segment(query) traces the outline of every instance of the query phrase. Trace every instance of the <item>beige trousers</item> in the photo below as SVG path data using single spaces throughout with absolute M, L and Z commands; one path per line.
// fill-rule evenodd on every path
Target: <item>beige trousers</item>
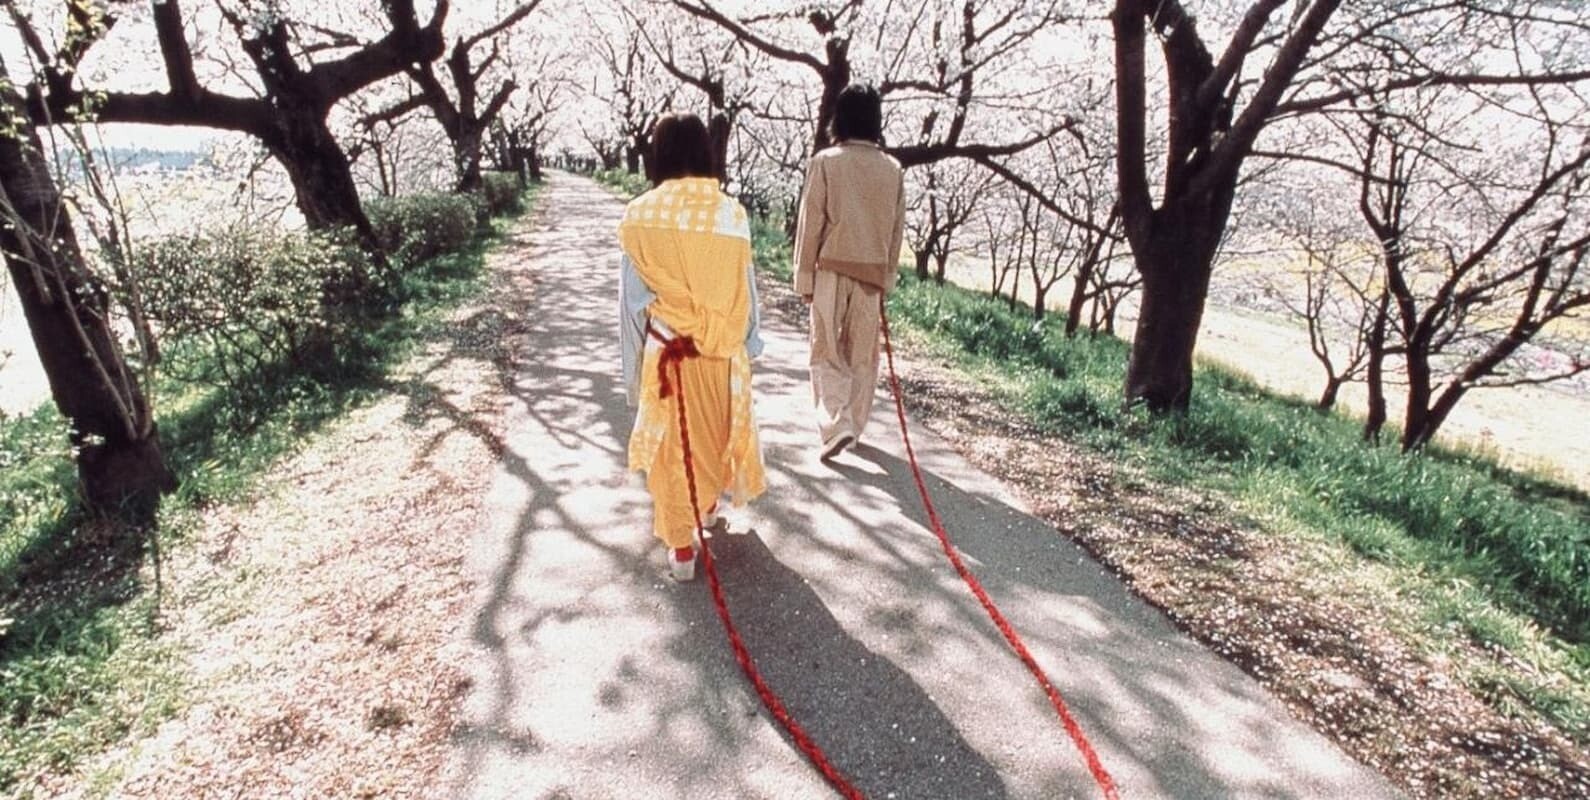
M 810 308 L 811 322 L 810 377 L 821 437 L 825 442 L 844 433 L 859 437 L 867 424 L 874 399 L 879 365 L 879 303 L 882 289 L 827 270 L 818 270 L 814 276 L 813 297 Z

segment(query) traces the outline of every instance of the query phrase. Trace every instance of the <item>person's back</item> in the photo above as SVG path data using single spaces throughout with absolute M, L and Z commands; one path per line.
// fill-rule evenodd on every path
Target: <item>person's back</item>
M 752 411 L 749 357 L 758 349 L 749 225 L 741 204 L 721 192 L 712 171 L 710 139 L 703 123 L 692 114 L 665 114 L 654 127 L 647 168 L 656 187 L 630 203 L 617 231 L 626 270 L 624 313 L 642 312 L 645 347 L 636 377 L 637 413 L 629 444 L 629 468 L 645 472 L 654 510 L 653 532 L 669 549 L 669 568 L 675 579 L 688 580 L 695 575 L 697 528 L 715 513 L 720 496 L 727 492 L 739 506 L 765 490 L 765 479 Z
M 803 272 L 797 279 L 797 292 L 810 296 L 816 270 L 828 269 L 887 291 L 895 287 L 904 214 L 902 168 L 877 143 L 865 140 L 847 140 L 821 151 L 811 161 L 807 196 L 802 213 L 821 214 L 821 225 L 808 223 L 797 243 L 797 265 Z
M 878 368 L 878 330 L 883 296 L 896 285 L 905 214 L 903 175 L 899 163 L 881 149 L 881 98 L 871 86 L 851 85 L 838 96 L 832 127 L 838 145 L 823 150 L 810 160 L 797 228 L 795 248 L 795 289 L 811 307 L 811 379 L 824 460 L 832 457 L 858 440 L 870 416 Z
M 751 311 L 750 287 L 745 279 L 745 265 L 751 260 L 749 225 L 746 213 L 738 202 L 721 192 L 716 178 L 690 177 L 669 180 L 629 202 L 620 232 L 620 243 L 626 253 L 644 267 L 657 297 L 650 310 L 653 317 L 677 333 L 691 336 L 703 357 L 728 358 L 743 345 Z M 670 285 L 673 280 L 682 281 L 682 285 Z

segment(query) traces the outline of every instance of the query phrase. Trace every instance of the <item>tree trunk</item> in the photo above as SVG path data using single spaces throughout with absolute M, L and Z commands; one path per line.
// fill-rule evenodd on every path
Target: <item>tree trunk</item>
M 784 231 L 786 242 L 794 243 L 798 222 L 798 213 L 792 208 L 786 210 L 784 221 Z
M 1193 378 L 1193 356 L 1210 280 L 1212 260 L 1195 247 L 1179 246 L 1169 243 L 1182 238 L 1173 234 L 1157 237 L 1156 246 L 1134 254 L 1143 278 L 1141 304 L 1126 375 L 1125 396 L 1129 404 L 1141 402 L 1152 412 L 1185 411 L 1189 404 Z
M 114 513 L 136 524 L 152 524 L 162 494 L 175 488 L 176 480 L 165 464 L 158 433 L 145 395 L 126 363 L 109 326 L 109 301 L 82 259 L 73 227 L 44 157 L 42 145 L 0 63 L 0 105 L 13 122 L 11 135 L 0 136 L 0 206 L 8 218 L 0 228 L 0 245 L 59 412 L 71 423 L 82 489 L 89 508 L 104 513 Z
M 1068 305 L 1067 316 L 1064 331 L 1066 337 L 1070 338 L 1075 336 L 1080 324 L 1080 320 L 1087 297 L 1087 289 L 1092 277 L 1095 266 L 1093 262 L 1084 262 L 1079 268 L 1077 273 Z
M 709 125 L 709 134 L 711 138 L 714 175 L 722 182 L 728 182 L 727 161 L 727 155 L 732 129 L 732 122 L 727 115 L 721 112 L 711 114 Z
M 483 131 L 464 131 L 453 143 L 455 168 L 457 172 L 456 192 L 462 194 L 474 193 L 481 188 L 482 180 L 481 162 L 482 158 L 482 139 Z
M 353 229 L 363 246 L 372 254 L 381 254 L 382 250 L 364 211 L 347 157 L 317 109 L 307 108 L 294 112 L 278 103 L 272 134 L 266 141 L 267 147 L 284 166 L 294 187 L 296 203 L 309 227 L 314 230 L 326 230 L 342 227 Z
M 542 169 L 539 147 L 533 145 L 528 150 L 523 160 L 523 166 L 521 170 L 521 183 L 525 173 L 528 172 L 528 176 L 532 181 L 539 182 L 543 180 L 544 176 Z
M 1152 212 L 1134 225 L 1130 216 L 1126 217 L 1134 264 L 1142 280 L 1141 302 L 1125 380 L 1125 403 L 1130 406 L 1142 403 L 1153 413 L 1186 411 L 1190 401 L 1193 379 L 1193 356 L 1210 283 L 1214 258 L 1226 226 L 1234 193 L 1235 177 L 1229 185 L 1219 185 L 1198 197 L 1187 196 Z
M 1428 408 L 1417 408 L 1410 403 L 1405 413 L 1404 424 L 1400 445 L 1404 453 L 1410 452 L 1422 446 L 1427 439 L 1428 429 Z
M 835 144 L 830 135 L 830 130 L 840 92 L 851 82 L 851 69 L 848 60 L 848 39 L 831 35 L 825 46 L 828 61 L 822 73 L 823 90 L 819 100 L 817 126 L 814 139 L 813 154 Z
M 1380 443 L 1380 434 L 1388 415 L 1384 384 L 1385 336 L 1389 310 L 1389 294 L 1383 291 L 1379 299 L 1377 309 L 1369 333 L 1366 358 L 1366 383 L 1368 390 L 1367 412 L 1363 433 L 1364 440 L 1376 444 Z
M 639 174 L 641 171 L 641 148 L 634 145 L 630 145 L 625 148 L 625 166 L 627 171 L 631 174 Z
M 934 254 L 935 267 L 934 278 L 937 284 L 941 286 L 945 285 L 947 267 L 948 251 L 940 252 Z
M 1422 448 L 1430 443 L 1459 401 L 1466 394 L 1467 388 L 1464 384 L 1454 382 L 1444 391 L 1421 417 L 1421 427 L 1411 435 L 1406 431 L 1404 435 L 1404 451 Z
M 396 195 L 396 171 L 395 166 L 388 163 L 385 146 L 378 141 L 372 147 L 376 160 L 381 195 L 385 197 L 392 197 Z
M 1405 357 L 1408 385 L 1407 398 L 1401 442 L 1402 450 L 1406 452 L 1419 448 L 1426 443 L 1440 421 L 1434 418 L 1431 412 L 1432 389 L 1431 384 L 1432 372 L 1424 342 L 1417 336 L 1408 342 Z
M 1046 295 L 1051 287 L 1035 281 L 1035 287 L 1033 309 L 1033 315 L 1035 320 L 1042 320 L 1046 314 L 1045 305 Z
M 1323 412 L 1328 411 L 1333 408 L 1338 399 L 1339 391 L 1343 383 L 1341 378 L 1333 376 L 1328 378 L 1321 396 L 1316 403 L 1316 409 Z
M 915 268 L 915 273 L 918 279 L 924 282 L 928 280 L 930 276 L 929 264 L 930 254 L 927 248 L 925 247 L 914 252 Z
M 324 231 L 349 229 L 378 271 L 386 272 L 389 265 L 384 249 L 365 213 L 346 155 L 334 138 L 321 115 L 312 108 L 288 113 L 285 103 L 279 103 L 272 133 L 266 140 L 267 147 L 285 167 L 294 188 L 297 204 L 311 230 Z M 379 296 L 369 273 L 356 265 L 356 269 L 348 278 L 323 287 L 323 302 L 332 306 L 379 309 L 389 298 Z
M 525 157 L 521 151 L 516 148 L 511 150 L 508 162 L 509 169 L 515 175 L 518 186 L 521 190 L 527 188 L 530 178 L 528 165 Z
M 1090 235 L 1092 241 L 1087 254 L 1078 266 L 1072 293 L 1068 307 L 1065 334 L 1069 338 L 1074 336 L 1079 326 L 1083 306 L 1088 298 L 1088 288 L 1100 266 L 1108 258 L 1104 254 L 1105 246 L 1111 241 L 1107 234 Z M 1119 209 L 1111 211 L 1105 225 L 1105 231 L 1113 230 L 1119 219 Z M 1095 298 L 1095 306 L 1100 302 L 1098 297 L 1103 294 L 1102 288 Z

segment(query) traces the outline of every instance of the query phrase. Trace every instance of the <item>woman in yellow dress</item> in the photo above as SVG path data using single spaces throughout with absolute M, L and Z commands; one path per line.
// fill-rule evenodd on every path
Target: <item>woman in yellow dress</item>
M 626 269 L 625 311 L 644 313 L 644 350 L 639 362 L 636 423 L 629 442 L 629 468 L 645 472 L 654 508 L 654 533 L 669 549 L 669 570 L 677 580 L 693 579 L 697 558 L 694 538 L 699 510 L 705 524 L 715 513 L 719 498 L 727 492 L 737 507 L 762 493 L 766 484 L 751 403 L 750 357 L 761 347 L 755 328 L 755 295 L 748 216 L 740 203 L 723 193 L 714 172 L 710 138 L 704 124 L 693 114 L 673 113 L 662 116 L 653 128 L 646 166 L 654 188 L 629 203 L 618 231 Z M 693 507 L 681 444 L 679 405 L 684 403 L 698 509 Z

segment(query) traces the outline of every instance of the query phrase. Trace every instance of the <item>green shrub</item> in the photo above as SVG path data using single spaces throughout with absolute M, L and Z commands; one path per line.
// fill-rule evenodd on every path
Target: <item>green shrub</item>
M 385 197 L 372 200 L 366 204 L 366 211 L 379 243 L 397 264 L 410 265 L 429 260 L 440 255 L 461 251 L 473 241 L 478 229 L 482 201 L 473 196 L 448 193 L 426 193 L 395 197 Z
M 648 180 L 642 174 L 632 173 L 621 169 L 600 170 L 593 175 L 594 179 L 600 183 L 616 190 L 622 194 L 632 197 L 640 195 L 651 188 Z
M 758 217 L 752 217 L 751 226 L 754 256 L 759 269 L 766 272 L 777 280 L 785 282 L 791 280 L 793 274 L 792 249 L 789 238 L 785 232 L 783 220 Z
M 508 216 L 523 213 L 524 207 L 523 190 L 515 173 L 503 171 L 488 171 L 483 173 L 481 195 L 486 213 L 491 216 Z
M 301 367 L 358 322 L 356 308 L 324 303 L 328 290 L 358 283 L 369 270 L 362 253 L 335 237 L 316 233 L 276 233 L 239 226 L 201 235 L 178 235 L 148 242 L 138 249 L 133 259 L 142 282 L 144 307 L 169 355 L 165 369 L 179 379 L 224 386 L 243 391 L 264 381 L 278 367 Z

